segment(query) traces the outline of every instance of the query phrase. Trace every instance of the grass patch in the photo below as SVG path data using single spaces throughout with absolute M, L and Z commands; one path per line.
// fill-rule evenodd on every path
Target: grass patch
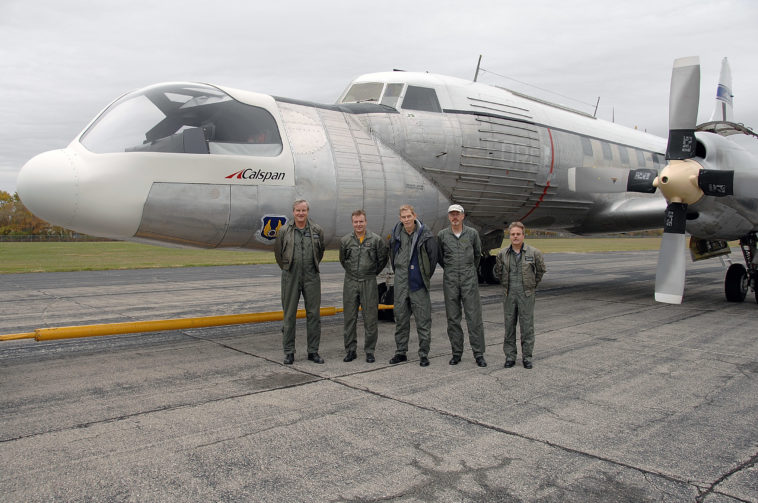
M 125 242 L 46 242 L 40 243 L 6 242 L 0 244 L 0 273 L 77 271 L 83 270 L 125 269 L 214 265 L 230 265 L 267 263 L 268 255 L 273 261 L 273 254 L 264 252 L 237 252 L 217 250 L 187 249 L 168 248 Z
M 273 252 L 253 251 L 240 251 L 170 248 L 125 242 L 1 242 L 0 247 L 0 273 L 50 272 L 175 267 L 264 264 L 275 263 Z M 563 252 L 592 252 L 658 250 L 661 238 L 546 238 L 542 239 L 530 239 L 526 241 L 546 253 Z M 338 261 L 338 251 L 330 250 L 325 253 L 325 261 Z
M 634 238 L 547 238 L 539 239 L 535 238 L 526 240 L 527 243 L 538 248 L 545 253 L 570 252 L 582 253 L 597 252 L 657 250 L 660 248 L 661 237 L 636 237 Z M 504 246 L 508 246 L 509 242 L 504 242 Z

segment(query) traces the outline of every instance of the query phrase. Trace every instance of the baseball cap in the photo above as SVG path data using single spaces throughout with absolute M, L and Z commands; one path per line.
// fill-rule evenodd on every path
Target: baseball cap
M 454 205 L 450 205 L 448 209 L 448 213 L 455 211 L 462 213 L 465 213 L 463 208 L 461 205 L 457 204 L 452 204 Z

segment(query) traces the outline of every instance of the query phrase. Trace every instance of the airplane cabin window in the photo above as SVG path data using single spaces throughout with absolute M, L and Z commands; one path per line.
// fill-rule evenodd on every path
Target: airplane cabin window
M 635 149 L 635 150 L 637 157 L 638 166 L 643 168 L 646 164 L 645 157 L 643 151 L 638 149 Z
M 150 87 L 125 96 L 109 107 L 82 136 L 81 142 L 87 149 L 96 153 L 135 152 L 155 152 L 268 156 L 278 156 L 282 150 L 282 142 L 275 119 L 266 109 L 238 102 L 217 88 L 199 84 L 167 84 Z
M 585 136 L 581 136 L 581 139 L 583 150 L 584 155 L 589 157 L 593 157 L 593 150 L 591 142 L 589 138 Z
M 610 144 L 604 141 L 600 141 L 603 154 L 603 158 L 610 161 L 614 159 L 613 158 L 611 147 Z
M 380 82 L 372 82 L 368 83 L 357 83 L 352 85 L 341 101 L 343 103 L 379 102 L 384 84 Z
M 630 163 L 630 159 L 629 155 L 628 148 L 624 146 L 618 146 L 618 150 L 620 155 L 621 161 L 623 165 L 628 166 Z
M 441 108 L 435 90 L 433 89 L 409 85 L 402 103 L 402 108 L 408 110 L 413 110 L 435 112 L 441 112 Z

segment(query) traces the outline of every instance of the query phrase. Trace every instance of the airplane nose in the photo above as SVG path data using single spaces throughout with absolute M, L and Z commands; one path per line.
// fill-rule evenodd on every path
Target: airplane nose
M 71 154 L 65 150 L 54 150 L 37 155 L 24 165 L 17 178 L 17 191 L 21 200 L 26 207 L 38 217 L 57 226 L 68 227 L 72 225 L 77 208 L 78 188 L 77 171 L 75 161 Z

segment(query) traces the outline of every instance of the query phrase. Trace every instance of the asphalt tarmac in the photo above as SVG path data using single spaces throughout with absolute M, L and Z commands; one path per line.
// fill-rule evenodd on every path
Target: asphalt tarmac
M 381 321 L 376 363 L 343 362 L 342 315 L 322 319 L 321 366 L 306 361 L 304 321 L 299 322 L 295 365 L 282 365 L 280 322 L 46 342 L 0 342 L 0 500 L 7 502 L 62 501 L 332 501 L 336 502 L 623 501 L 758 501 L 758 307 L 751 292 L 745 303 L 726 303 L 723 292 L 724 269 L 718 259 L 689 265 L 684 304 L 675 307 L 652 301 L 656 252 L 546 255 L 547 271 L 537 296 L 534 369 L 504 368 L 501 287 L 482 286 L 488 367 L 477 368 L 467 343 L 461 364 L 451 367 L 439 270 L 433 280 L 433 334 L 429 367 L 419 367 L 413 331 L 408 364 L 388 365 L 394 351 L 394 324 Z M 229 267 L 0 275 L 0 334 L 31 332 L 34 328 L 280 310 L 277 266 Z M 342 269 L 335 263 L 322 265 L 323 306 L 341 306 Z M 364 335 L 359 321 L 359 351 Z

